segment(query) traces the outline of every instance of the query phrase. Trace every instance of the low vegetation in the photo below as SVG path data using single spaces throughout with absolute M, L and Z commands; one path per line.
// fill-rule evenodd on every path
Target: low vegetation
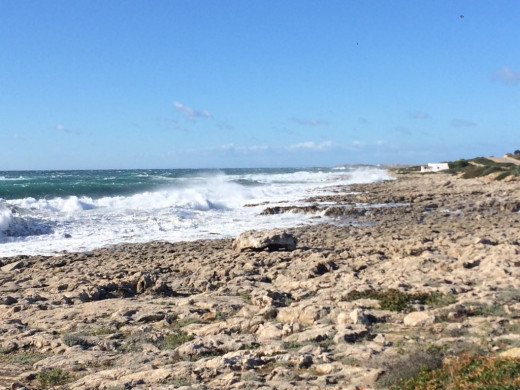
M 64 344 L 70 347 L 77 346 L 78 346 L 83 349 L 87 349 L 93 345 L 83 336 L 79 334 L 77 334 L 67 333 L 62 336 L 62 340 Z
M 424 367 L 419 373 L 408 379 L 401 379 L 394 385 L 389 388 L 392 390 L 440 390 L 444 389 L 463 390 L 491 389 L 512 390 L 520 388 L 520 359 L 465 355 L 460 356 L 447 359 L 441 367 L 433 369 Z
M 46 370 L 42 371 L 37 374 L 37 379 L 40 385 L 45 388 L 55 386 L 63 385 L 67 383 L 72 379 L 70 374 L 66 371 L 59 368 L 53 368 Z
M 441 348 L 433 346 L 429 346 L 424 348 L 417 348 L 412 350 L 407 353 L 403 353 L 392 358 L 376 359 L 372 362 L 373 366 L 383 369 L 383 373 L 378 379 L 377 383 L 379 387 L 387 388 L 389 386 L 405 383 L 410 380 L 425 372 L 430 372 L 441 367 L 445 356 Z M 400 387 L 394 387 L 396 390 Z
M 449 169 L 448 172 L 452 174 L 459 175 L 463 178 L 471 178 L 482 177 L 494 174 L 496 175 L 495 179 L 500 181 L 510 177 L 520 177 L 520 166 L 513 163 L 505 162 L 496 162 L 484 157 L 477 157 L 472 159 L 464 159 L 448 162 Z M 411 167 L 402 168 L 395 170 L 399 174 L 407 174 L 420 172 L 421 166 L 409 166 Z M 514 154 L 510 154 L 508 157 L 520 160 L 520 154 L 518 150 Z
M 417 166 L 413 166 L 401 168 L 396 169 L 396 172 L 400 174 L 403 174 L 420 172 L 421 168 L 419 165 L 415 165 Z
M 34 363 L 47 357 L 47 355 L 28 349 L 26 350 L 20 350 L 13 352 L 5 353 L 0 350 L 0 363 L 5 363 L 16 364 L 24 366 L 31 367 Z
M 520 170 L 517 165 L 510 163 L 498 163 L 486 158 L 480 157 L 469 160 L 460 160 L 448 163 L 450 168 L 449 172 L 453 174 L 459 174 L 464 178 L 471 178 L 487 176 L 494 173 L 498 173 L 497 180 L 501 180 L 510 175 L 517 176 L 520 174 Z
M 510 163 L 498 163 L 483 157 L 478 157 L 473 159 L 467 160 L 463 159 L 451 162 L 448 163 L 450 168 L 449 172 L 453 174 L 461 175 L 462 178 L 471 178 L 487 176 L 496 173 L 497 175 L 496 180 L 502 180 L 509 176 L 520 176 L 520 166 Z
M 183 344 L 192 340 L 193 340 L 193 336 L 190 335 L 183 331 L 177 331 L 166 336 L 162 341 L 159 346 L 162 349 L 174 349 Z
M 406 312 L 413 311 L 413 304 L 427 305 L 431 307 L 439 307 L 448 305 L 454 303 L 456 299 L 453 295 L 447 295 L 439 292 L 417 293 L 409 293 L 394 289 L 389 289 L 383 291 L 369 290 L 359 291 L 355 290 L 350 292 L 345 299 L 348 301 L 353 301 L 359 299 L 374 299 L 379 301 L 380 305 L 380 309 L 401 312 Z

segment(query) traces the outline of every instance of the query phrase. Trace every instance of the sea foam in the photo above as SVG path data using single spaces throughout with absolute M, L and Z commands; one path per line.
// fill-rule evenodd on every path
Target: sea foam
M 8 229 L 10 224 L 12 220 L 12 213 L 10 209 L 8 209 L 6 205 L 0 204 L 0 235 L 4 234 L 7 229 Z
M 262 170 L 234 173 L 200 174 L 164 180 L 161 176 L 154 181 L 163 183 L 158 188 L 129 195 L 105 196 L 100 197 L 82 196 L 55 197 L 50 199 L 29 197 L 0 202 L 0 256 L 8 256 L 20 254 L 53 254 L 64 250 L 73 251 L 85 251 L 108 245 L 126 242 L 143 242 L 155 240 L 179 241 L 220 237 L 232 237 L 248 229 L 284 228 L 316 222 L 309 215 L 288 213 L 274 216 L 260 214 L 266 206 L 302 204 L 307 197 L 331 192 L 337 187 L 356 182 L 371 182 L 389 178 L 386 171 L 378 169 L 364 169 L 355 171 L 307 170 L 271 174 Z

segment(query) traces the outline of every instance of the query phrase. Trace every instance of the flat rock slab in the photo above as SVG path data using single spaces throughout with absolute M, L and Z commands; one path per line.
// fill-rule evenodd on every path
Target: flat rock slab
M 281 250 L 286 250 L 291 251 L 296 249 L 297 241 L 295 236 L 282 230 L 258 231 L 254 230 L 250 230 L 239 235 L 235 240 L 233 244 L 233 249 L 238 252 L 249 251 L 261 251 L 266 249 L 270 251 Z
M 9 272 L 14 270 L 23 268 L 24 267 L 26 262 L 22 260 L 14 262 L 8 264 L 1 267 L 0 268 L 3 272 Z

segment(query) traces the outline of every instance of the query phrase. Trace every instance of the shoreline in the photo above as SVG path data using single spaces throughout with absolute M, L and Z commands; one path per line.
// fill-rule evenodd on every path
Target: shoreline
M 22 255 L 55 255 L 65 250 L 69 252 L 88 252 L 99 248 L 128 242 L 143 243 L 151 241 L 176 241 L 234 237 L 244 231 L 252 228 L 263 229 L 285 228 L 309 222 L 305 214 L 286 214 L 277 219 L 259 212 L 268 204 L 274 207 L 298 202 L 314 193 L 321 193 L 332 187 L 341 187 L 353 181 L 367 181 L 387 178 L 386 171 L 378 169 L 337 172 L 330 169 L 303 170 L 285 169 L 271 170 L 241 170 L 237 172 L 224 172 L 211 176 L 189 175 L 182 171 L 169 171 L 161 175 L 155 175 L 150 172 L 134 172 L 129 177 L 115 174 L 111 178 L 130 186 L 123 196 L 115 186 L 102 196 L 97 191 L 97 183 L 106 181 L 99 174 L 60 176 L 46 187 L 47 196 L 40 197 L 33 191 L 38 191 L 46 177 L 28 177 L 28 190 L 15 199 L 0 201 L 0 258 Z M 74 196 L 72 190 L 75 182 L 82 184 Z M 61 189 L 62 184 L 67 191 Z
M 0 259 L 0 328 L 4 330 L 0 358 L 0 388 L 18 382 L 34 389 L 41 385 L 42 373 L 61 370 L 70 389 L 119 387 L 168 389 L 179 388 L 260 388 L 264 389 L 385 387 L 402 359 L 419 360 L 416 352 L 432 346 L 451 356 L 467 350 L 498 354 L 520 346 L 520 332 L 515 326 L 520 305 L 520 241 L 518 235 L 520 200 L 520 184 L 458 178 L 446 174 L 424 175 L 398 175 L 396 180 L 348 186 L 348 193 L 311 197 L 311 201 L 334 202 L 329 213 L 337 222 L 284 229 L 299 239 L 296 251 L 233 252 L 233 239 L 214 239 L 169 243 L 121 244 L 84 253 L 68 253 L 58 256 L 18 256 Z M 400 307 L 385 304 L 385 294 L 397 291 L 412 300 Z M 19 355 L 30 351 L 35 362 L 20 363 Z M 300 210 L 295 206 L 278 212 L 321 212 L 325 210 Z M 418 293 L 428 298 L 421 302 Z M 390 207 L 369 207 L 374 204 Z

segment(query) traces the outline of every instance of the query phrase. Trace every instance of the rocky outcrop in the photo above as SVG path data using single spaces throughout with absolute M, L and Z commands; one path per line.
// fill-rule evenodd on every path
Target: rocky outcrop
M 481 350 L 518 359 L 518 320 L 520 309 L 520 216 L 515 205 L 520 204 L 520 184 L 459 179 L 443 174 L 422 176 L 405 176 L 389 182 L 351 186 L 333 196 L 311 198 L 308 203 L 331 209 L 329 222 L 282 231 L 246 233 L 243 241 L 227 239 L 194 242 L 126 244 L 85 253 L 66 253 L 56 257 L 27 256 L 2 259 L 0 275 L 0 388 L 43 388 L 46 377 L 64 381 L 70 389 L 170 389 L 174 388 L 351 389 L 386 387 L 380 381 L 387 373 L 399 372 L 399 367 L 424 364 L 420 357 L 438 350 L 448 354 Z M 295 244 L 281 248 L 279 242 Z M 285 235 L 294 239 L 274 240 Z
M 233 244 L 233 249 L 239 252 L 246 251 L 261 251 L 266 249 L 270 251 L 279 250 L 286 250 L 291 251 L 296 249 L 297 241 L 295 236 L 284 231 L 275 230 L 273 231 L 258 231 L 252 230 L 243 233 L 237 237 Z

